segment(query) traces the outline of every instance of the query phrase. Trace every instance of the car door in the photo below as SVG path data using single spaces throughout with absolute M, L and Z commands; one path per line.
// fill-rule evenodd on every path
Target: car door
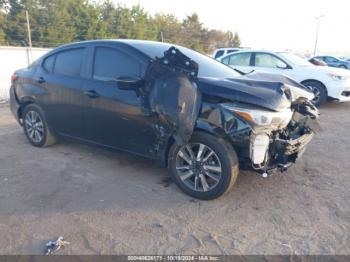
M 221 62 L 231 67 L 239 70 L 245 73 L 248 73 L 252 71 L 251 64 L 252 53 L 250 52 L 244 52 L 240 53 L 234 53 L 221 59 Z
M 277 56 L 273 54 L 264 52 L 254 52 L 253 56 L 252 57 L 252 69 L 258 72 L 268 73 L 275 74 L 282 74 L 287 75 L 291 77 L 293 77 L 291 67 L 285 62 Z
M 83 88 L 86 95 L 84 99 L 84 111 L 83 115 L 86 137 L 91 141 L 101 144 L 129 151 L 146 156 L 151 157 L 155 155 L 154 145 L 156 144 L 157 134 L 156 130 L 157 118 L 155 115 L 146 115 L 142 110 L 141 103 L 141 99 L 134 90 L 120 90 L 115 80 L 119 77 L 124 76 L 134 76 L 143 77 L 146 69 L 147 63 L 128 49 L 118 48 L 118 45 L 112 46 L 105 46 L 101 45 L 90 48 L 91 62 L 90 78 L 84 81 Z
M 77 137 L 82 137 L 82 99 L 83 95 L 81 74 L 87 49 L 83 47 L 78 47 L 76 48 L 64 49 L 48 56 L 43 60 L 41 65 L 36 71 L 35 76 L 37 84 L 45 88 L 46 94 L 41 97 L 40 105 L 44 108 L 48 123 L 53 127 L 54 131 L 60 134 Z

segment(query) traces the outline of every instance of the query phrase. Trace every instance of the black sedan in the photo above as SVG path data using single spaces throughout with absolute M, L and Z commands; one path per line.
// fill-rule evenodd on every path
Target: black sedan
M 174 181 L 186 193 L 199 199 L 211 199 L 219 197 L 231 188 L 239 174 L 239 167 L 253 169 L 265 177 L 273 170 L 284 170 L 298 159 L 313 135 L 318 111 L 309 101 L 313 96 L 305 88 L 292 80 L 284 77 L 253 73 L 248 75 L 243 75 L 210 58 L 188 49 L 163 43 L 132 40 L 97 40 L 70 44 L 59 47 L 39 59 L 26 69 L 16 71 L 12 77 L 12 85 L 10 91 L 10 103 L 12 112 L 24 129 L 25 134 L 32 145 L 38 147 L 50 146 L 63 138 L 71 138 L 133 153 L 156 160 L 170 169 Z

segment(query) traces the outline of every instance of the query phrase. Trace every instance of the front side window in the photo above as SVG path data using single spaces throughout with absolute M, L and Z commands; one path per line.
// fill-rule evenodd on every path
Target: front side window
M 272 54 L 261 53 L 257 53 L 255 59 L 255 66 L 257 67 L 276 68 L 286 68 L 287 66 L 287 64 L 275 56 L 271 55 Z
M 140 76 L 141 72 L 141 64 L 134 58 L 116 49 L 107 47 L 97 47 L 95 50 L 94 66 L 93 73 L 93 79 L 98 80 L 107 81 L 116 79 L 121 76 Z
M 79 77 L 80 75 L 81 67 L 83 59 L 84 52 L 84 48 L 79 48 L 75 49 L 72 49 L 60 52 L 56 54 L 56 58 L 54 68 L 54 73 L 57 74 L 67 76 L 75 77 Z
M 251 53 L 241 53 L 239 54 L 234 54 L 230 56 L 229 56 L 222 60 L 223 63 L 228 65 L 239 66 L 248 66 L 250 65 Z

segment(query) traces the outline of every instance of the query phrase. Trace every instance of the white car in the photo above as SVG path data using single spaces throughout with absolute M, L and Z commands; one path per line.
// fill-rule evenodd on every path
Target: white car
M 217 59 L 230 53 L 237 52 L 243 49 L 239 48 L 220 48 L 218 49 L 217 49 L 213 52 L 212 57 L 215 59 Z
M 315 97 L 313 101 L 316 106 L 318 106 L 329 98 L 335 100 L 342 102 L 346 102 L 350 101 L 350 71 L 343 69 L 327 67 L 317 67 L 300 57 L 290 53 L 284 52 L 278 52 L 254 51 L 251 50 L 232 53 L 219 58 L 218 60 L 227 65 L 244 73 L 248 73 L 254 70 L 258 72 L 277 74 L 281 74 L 287 76 L 304 85 L 310 89 L 314 93 Z

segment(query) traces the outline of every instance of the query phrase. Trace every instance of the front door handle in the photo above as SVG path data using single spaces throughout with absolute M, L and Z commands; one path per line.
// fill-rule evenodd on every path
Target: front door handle
M 45 81 L 44 77 L 39 77 L 37 80 L 38 83 L 40 84 L 45 83 Z
M 99 94 L 94 90 L 87 90 L 89 91 L 85 91 L 84 94 L 89 97 L 91 98 L 95 98 L 99 97 Z

